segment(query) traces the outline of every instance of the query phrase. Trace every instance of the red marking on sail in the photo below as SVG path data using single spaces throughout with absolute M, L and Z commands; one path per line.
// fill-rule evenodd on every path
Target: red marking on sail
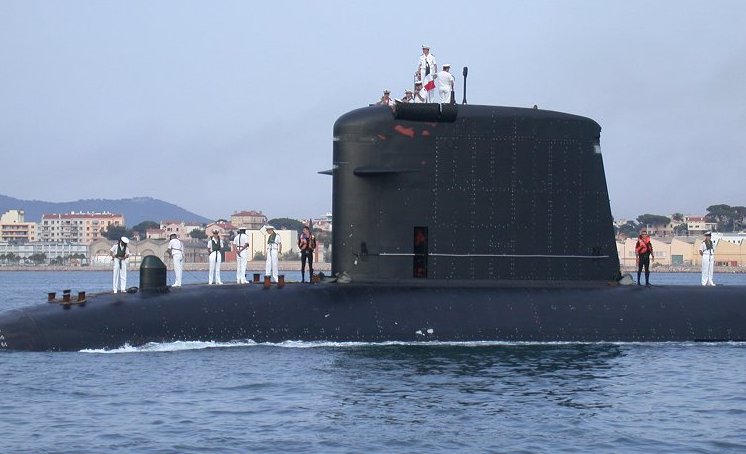
M 395 125 L 394 130 L 399 133 L 408 137 L 413 138 L 414 138 L 415 134 L 414 128 L 402 126 L 403 125 Z

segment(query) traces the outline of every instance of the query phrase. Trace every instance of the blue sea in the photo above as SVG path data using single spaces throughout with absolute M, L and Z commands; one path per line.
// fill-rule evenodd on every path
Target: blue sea
M 675 343 L 643 344 L 501 343 L 430 344 L 339 344 L 335 343 L 225 344 L 183 342 L 114 350 L 67 353 L 0 352 L 0 453 L 580 453 L 746 453 L 746 345 Z M 111 288 L 110 272 L 0 272 L 0 310 L 45 302 L 47 291 L 104 291 Z M 698 284 L 699 274 L 652 273 L 652 284 Z M 746 274 L 715 274 L 717 285 L 746 285 Z M 185 283 L 206 281 L 206 272 L 186 272 Z M 131 272 L 128 285 L 138 285 L 136 272 Z M 235 273 L 224 272 L 224 282 L 230 282 Z M 297 273 L 287 273 L 288 280 L 298 279 Z

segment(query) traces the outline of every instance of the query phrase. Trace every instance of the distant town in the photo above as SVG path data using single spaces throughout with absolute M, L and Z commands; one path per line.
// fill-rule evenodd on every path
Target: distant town
M 675 213 L 668 216 L 649 214 L 640 215 L 634 220 L 614 220 L 614 226 L 621 269 L 626 270 L 636 268 L 635 244 L 640 233 L 643 229 L 650 235 L 655 258 L 651 260 L 651 266 L 662 266 L 672 270 L 693 268 L 701 266 L 701 258 L 699 254 L 699 247 L 705 232 L 712 232 L 712 239 L 715 244 L 715 263 L 718 271 L 743 271 L 746 266 L 746 214 L 746 207 L 721 204 L 708 207 L 707 213 L 698 215 L 685 215 L 681 213 Z
M 286 218 L 269 219 L 260 211 L 239 211 L 232 214 L 229 219 L 219 219 L 209 223 L 191 222 L 187 220 L 176 220 L 144 221 L 130 228 L 126 227 L 126 220 L 123 214 L 107 212 L 76 212 L 43 214 L 38 222 L 27 220 L 23 209 L 11 209 L 0 215 L 0 265 L 13 265 L 36 266 L 46 265 L 75 266 L 102 266 L 111 264 L 110 248 L 113 242 L 124 236 L 130 237 L 133 254 L 130 261 L 130 267 L 137 267 L 144 256 L 151 255 L 167 260 L 167 243 L 171 234 L 175 234 L 183 243 L 186 264 L 207 264 L 207 232 L 217 230 L 223 239 L 231 240 L 241 227 L 245 229 L 250 238 L 251 257 L 255 260 L 265 260 L 265 236 L 260 229 L 267 224 L 273 224 L 284 246 L 280 260 L 298 260 L 300 252 L 297 245 L 298 234 L 304 225 L 311 225 L 317 241 L 314 262 L 318 264 L 329 262 L 332 228 L 332 218 L 330 213 L 315 219 L 302 220 Z M 235 262 L 235 253 L 226 248 L 223 253 L 225 262 Z
M 141 258 L 147 255 L 155 255 L 167 261 L 167 240 L 173 233 L 184 243 L 186 264 L 207 264 L 206 233 L 217 229 L 222 238 L 230 241 L 240 228 L 245 228 L 250 238 L 251 257 L 256 261 L 265 259 L 265 236 L 259 229 L 269 223 L 275 226 L 285 247 L 280 260 L 298 260 L 297 236 L 303 225 L 311 225 L 317 240 L 314 262 L 318 264 L 330 263 L 332 224 L 332 214 L 328 213 L 315 219 L 268 218 L 260 211 L 237 211 L 228 218 L 206 223 L 170 219 L 155 221 L 144 221 L 128 229 L 124 214 L 105 212 L 75 212 L 43 214 L 38 222 L 25 219 L 24 209 L 11 209 L 0 215 L 0 265 L 38 266 L 49 265 L 72 266 L 103 266 L 112 263 L 109 252 L 112 242 L 123 236 L 131 237 L 134 254 L 130 266 L 138 268 Z M 697 249 L 704 233 L 711 230 L 716 247 L 716 265 L 722 269 L 742 270 L 746 264 L 746 206 L 712 205 L 703 214 L 687 215 L 676 213 L 669 215 L 642 214 L 633 220 L 621 219 L 613 221 L 621 269 L 633 269 L 636 265 L 635 244 L 640 231 L 645 230 L 651 235 L 655 256 L 651 265 L 675 268 L 697 267 L 702 263 Z M 235 254 L 227 249 L 224 254 L 226 263 L 235 262 Z

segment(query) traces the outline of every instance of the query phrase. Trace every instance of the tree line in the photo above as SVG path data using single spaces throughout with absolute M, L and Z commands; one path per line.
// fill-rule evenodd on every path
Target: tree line
M 670 217 L 652 214 L 643 214 L 637 217 L 635 221 L 631 220 L 620 226 L 615 226 L 615 234 L 628 237 L 636 237 L 643 228 L 651 228 L 658 225 L 668 225 L 673 221 L 681 223 L 673 228 L 674 235 L 688 235 L 688 230 L 687 225 L 684 221 L 684 215 L 680 213 L 675 213 Z M 725 204 L 709 205 L 705 219 L 706 221 L 717 225 L 716 231 L 723 232 L 737 232 L 746 228 L 744 221 L 746 217 L 746 207 L 742 206 L 730 206 Z

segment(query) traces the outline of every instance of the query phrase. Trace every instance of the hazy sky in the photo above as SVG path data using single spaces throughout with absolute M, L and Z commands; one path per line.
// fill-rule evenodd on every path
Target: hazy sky
M 746 205 L 746 1 L 598 1 L 375 1 L 254 2 L 250 1 L 62 1 L 0 0 L 0 193 L 18 198 L 61 201 L 91 198 L 156 197 L 211 218 L 226 217 L 238 210 L 261 210 L 270 217 L 315 217 L 331 209 L 331 177 L 315 173 L 331 167 L 332 125 L 341 114 L 376 101 L 385 87 L 398 97 L 410 85 L 423 42 L 428 42 L 439 63 L 452 63 L 457 77 L 457 100 L 461 100 L 461 67 L 469 66 L 468 99 L 470 103 L 544 108 L 588 116 L 603 126 L 601 140 L 613 215 L 628 218 L 644 213 L 703 213 L 710 204 Z

